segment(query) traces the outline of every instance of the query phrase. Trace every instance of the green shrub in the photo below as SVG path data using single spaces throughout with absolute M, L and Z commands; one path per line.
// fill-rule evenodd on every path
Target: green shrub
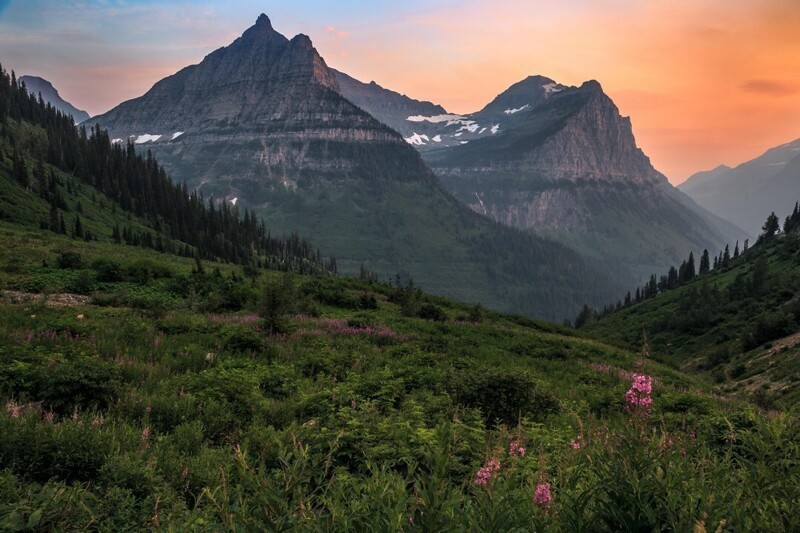
M 560 408 L 558 400 L 551 395 L 541 390 L 537 382 L 528 373 L 511 370 L 486 370 L 484 371 L 475 371 L 460 375 L 456 388 L 459 401 L 466 406 L 480 409 L 488 426 L 498 422 L 514 425 L 523 417 L 542 422 L 548 415 L 558 412 Z
M 83 267 L 83 262 L 81 256 L 77 252 L 67 251 L 68 252 L 63 252 L 58 255 L 56 261 L 58 268 L 63 269 L 79 269 Z
M 425 303 L 419 307 L 416 313 L 418 317 L 426 320 L 441 321 L 447 321 L 447 315 L 442 308 L 434 304 L 430 303 Z

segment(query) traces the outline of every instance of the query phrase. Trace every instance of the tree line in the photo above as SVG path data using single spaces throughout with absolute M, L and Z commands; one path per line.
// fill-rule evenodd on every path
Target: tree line
M 51 206 L 49 219 L 42 221 L 41 227 L 87 239 L 78 213 L 70 220 L 63 220 L 67 205 L 58 186 L 65 182 L 51 169 L 46 171 L 46 164 L 56 168 L 105 195 L 123 210 L 147 221 L 154 232 L 115 227 L 112 237 L 118 243 L 123 242 L 206 259 L 218 259 L 241 264 L 268 264 L 308 272 L 337 269 L 335 259 L 323 259 L 318 249 L 297 235 L 274 236 L 254 213 L 245 210 L 243 215 L 227 202 L 217 202 L 172 181 L 150 152 L 138 154 L 133 143 L 111 143 L 107 132 L 96 126 L 89 129 L 75 126 L 73 119 L 28 92 L 26 86 L 0 66 L 0 136 L 12 149 L 12 178 L 22 186 L 46 199 Z
M 729 244 L 711 259 L 707 248 L 703 252 L 697 266 L 692 251 L 679 267 L 671 266 L 667 273 L 659 277 L 653 273 L 647 282 L 632 293 L 628 291 L 624 300 L 618 300 L 616 304 L 606 305 L 600 312 L 585 304 L 575 320 L 575 327 L 579 328 L 590 322 L 607 316 L 619 310 L 679 287 L 707 274 L 712 270 L 726 270 L 750 249 L 749 240 L 745 239 L 741 249 L 737 240 L 732 253 Z M 769 242 L 781 235 L 780 219 L 773 211 L 762 226 L 762 231 L 756 244 Z M 795 204 L 793 212 L 785 218 L 782 234 L 800 233 L 800 202 Z M 767 268 L 759 263 L 756 267 L 756 278 L 751 289 L 758 291 L 759 280 L 763 280 L 764 275 L 760 273 Z

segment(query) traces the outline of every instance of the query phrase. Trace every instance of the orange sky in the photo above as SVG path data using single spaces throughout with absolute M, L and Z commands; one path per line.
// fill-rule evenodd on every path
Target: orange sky
M 290 37 L 300 32 L 309 34 L 328 64 L 365 81 L 372 80 L 413 97 L 442 104 L 451 112 L 465 113 L 478 110 L 504 89 L 531 74 L 543 74 L 565 84 L 577 85 L 588 79 L 598 79 L 624 115 L 630 115 L 637 140 L 657 168 L 677 184 L 693 173 L 721 164 L 736 165 L 761 154 L 764 150 L 800 137 L 800 0 L 405 0 L 401 2 L 385 0 L 306 0 L 292 3 L 275 0 L 90 0 L 12 0 L 0 14 L 0 62 L 19 73 L 40 75 L 52 81 L 65 98 L 94 115 L 145 92 L 153 83 L 236 39 L 264 10 L 277 30 Z
M 674 0 L 666 1 L 590 0 L 566 2 L 554 9 L 554 2 L 528 1 L 474 2 L 461 9 L 444 8 L 403 20 L 388 34 L 395 47 L 387 48 L 386 35 L 345 28 L 343 38 L 330 32 L 316 38 L 329 63 L 365 80 L 372 80 L 417 98 L 434 100 L 453 112 L 475 111 L 509 85 L 531 74 L 544 74 L 566 84 L 578 84 L 589 78 L 597 78 L 625 115 L 631 116 L 638 143 L 674 184 L 682 181 L 692 173 L 724 163 L 734 165 L 761 154 L 766 149 L 800 137 L 800 0 Z

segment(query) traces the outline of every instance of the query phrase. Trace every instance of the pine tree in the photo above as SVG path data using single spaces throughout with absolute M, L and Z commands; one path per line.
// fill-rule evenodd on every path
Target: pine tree
M 76 213 L 73 229 L 72 237 L 74 238 L 83 239 L 83 230 L 81 221 L 80 216 Z
M 689 256 L 684 273 L 683 282 L 689 282 L 693 280 L 696 274 L 695 265 L 695 261 L 692 251 Z
M 730 259 L 730 254 L 729 245 L 726 245 L 723 253 L 722 260 L 721 262 L 723 267 L 727 267 L 729 265 Z
M 766 221 L 762 227 L 762 232 L 761 239 L 766 241 L 771 239 L 779 232 L 780 228 L 780 222 L 778 218 L 773 211 L 768 217 Z
M 747 252 L 749 248 L 749 239 L 745 239 L 742 252 L 743 254 Z
M 740 254 L 739 249 L 739 241 L 737 240 L 735 244 L 735 247 L 733 255 L 733 259 L 737 259 L 738 258 Z
M 700 276 L 708 273 L 710 269 L 710 259 L 709 254 L 707 249 L 704 249 L 701 259 L 700 263 L 699 272 Z

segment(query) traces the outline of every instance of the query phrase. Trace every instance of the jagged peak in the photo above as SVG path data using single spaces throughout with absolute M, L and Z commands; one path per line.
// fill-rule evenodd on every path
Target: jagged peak
M 265 27 L 272 28 L 271 20 L 269 18 L 265 13 L 261 13 L 257 19 L 255 25 L 258 27 Z
M 603 92 L 603 89 L 600 83 L 596 80 L 591 79 L 585 82 L 579 87 L 582 89 L 589 90 L 599 92 Z
M 303 48 L 309 49 L 313 48 L 313 44 L 309 36 L 305 34 L 300 33 L 295 36 L 291 39 L 291 42 L 298 45 Z

